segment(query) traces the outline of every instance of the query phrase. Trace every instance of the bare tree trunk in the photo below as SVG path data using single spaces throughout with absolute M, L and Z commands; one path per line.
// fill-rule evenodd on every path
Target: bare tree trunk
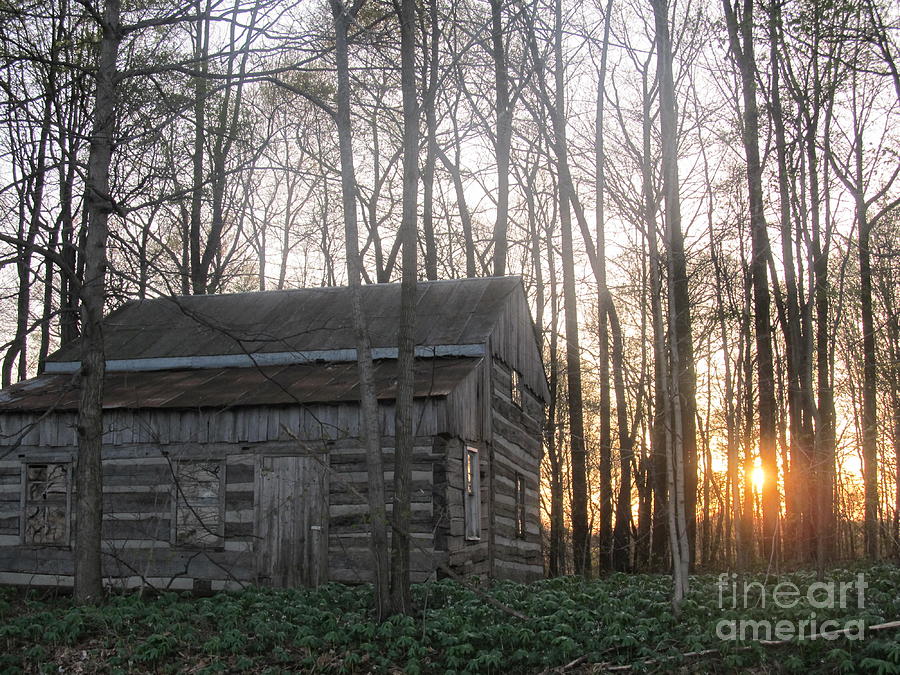
M 398 337 L 398 378 L 396 408 L 396 432 L 394 464 L 394 489 L 392 523 L 391 589 L 392 610 L 397 613 L 411 612 L 410 579 L 410 528 L 411 468 L 413 444 L 414 337 L 417 263 L 416 219 L 417 214 L 418 122 L 415 74 L 415 33 L 416 11 L 415 0 L 400 0 L 399 17 L 401 29 L 401 78 L 403 105 L 403 200 L 400 236 L 402 249 L 401 313 Z
M 423 209 L 422 222 L 425 247 L 424 266 L 427 279 L 434 280 L 438 279 L 437 262 L 437 255 L 433 217 L 433 199 L 434 177 L 437 154 L 437 138 L 436 100 L 438 87 L 439 49 L 440 31 L 437 0 L 430 0 L 428 5 L 429 17 L 430 44 L 428 54 L 427 79 L 427 90 L 425 96 L 425 113 L 427 138 L 425 167 L 422 175 L 423 191 Z
M 698 437 L 703 459 L 703 479 L 700 491 L 702 502 L 702 523 L 699 535 L 699 553 L 697 557 L 698 563 L 708 566 L 712 563 L 711 536 L 711 499 L 712 455 L 710 445 L 711 396 L 707 401 L 706 412 L 704 419 L 700 419 L 698 413 Z M 710 368 L 707 372 L 707 390 L 712 391 L 711 382 L 712 372 Z M 711 353 L 709 342 L 709 334 L 707 334 L 707 354 Z
M 612 301 L 607 288 L 605 233 L 605 176 L 604 111 L 605 88 L 612 7 L 612 0 L 608 0 L 604 14 L 604 35 L 598 73 L 595 128 L 595 199 L 596 255 L 598 275 L 598 329 L 599 407 L 599 437 L 600 455 L 599 470 L 600 514 L 598 567 L 601 571 L 613 567 L 612 496 L 612 452 L 608 313 L 615 310 L 606 306 Z
M 563 302 L 565 311 L 566 361 L 571 469 L 571 523 L 573 546 L 574 570 L 577 575 L 591 576 L 591 530 L 588 518 L 588 492 L 581 371 L 581 351 L 579 341 L 574 252 L 572 233 L 572 208 L 577 201 L 568 164 L 564 85 L 564 68 L 562 54 L 562 15 L 561 0 L 556 0 L 554 14 L 554 95 L 552 99 L 546 89 L 544 62 L 539 52 L 533 22 L 528 28 L 528 46 L 537 75 L 539 92 L 552 124 L 552 140 L 558 175 L 557 193 L 561 231 L 561 253 L 563 272 Z M 537 119 L 538 124 L 546 135 L 546 128 L 542 119 Z
M 599 380 L 599 465 L 598 469 L 599 495 L 599 547 L 598 568 L 601 572 L 614 568 L 613 518 L 612 491 L 612 444 L 610 368 L 609 323 L 605 284 L 598 284 L 598 357 L 597 361 Z M 598 254 L 598 260 L 605 260 L 605 254 Z
M 829 320 L 830 288 L 828 264 L 830 244 L 830 226 L 827 222 L 823 232 L 820 215 L 821 193 L 818 178 L 817 142 L 815 125 L 810 121 L 805 140 L 809 166 L 811 201 L 812 257 L 816 327 L 815 342 L 818 407 L 815 402 L 812 377 L 812 332 L 810 327 L 803 365 L 803 404 L 807 447 L 812 446 L 811 456 L 814 466 L 811 475 L 815 482 L 808 495 L 816 501 L 810 505 L 814 523 L 814 552 L 820 576 L 824 575 L 825 564 L 833 556 L 835 523 L 834 515 L 835 455 L 834 400 L 832 382 L 831 355 L 834 342 Z M 807 325 L 812 320 L 807 310 L 803 323 Z M 831 116 L 831 107 L 829 103 L 826 125 Z M 815 427 L 810 434 L 809 427 L 814 419 Z M 820 79 L 816 71 L 815 76 L 816 83 Z M 826 171 L 825 182 L 827 186 L 828 176 Z M 822 105 L 816 100 L 816 107 Z
M 110 192 L 109 173 L 113 150 L 116 111 L 117 77 L 116 62 L 121 36 L 119 0 L 106 0 L 101 27 L 101 36 L 94 111 L 94 126 L 91 138 L 86 185 L 85 205 L 88 217 L 88 228 L 85 251 L 85 273 L 82 291 L 82 348 L 80 378 L 80 395 L 77 425 L 79 443 L 75 473 L 76 517 L 74 593 L 78 602 L 96 602 L 102 598 L 101 534 L 102 516 L 102 469 L 101 458 L 103 427 L 102 413 L 105 352 L 101 325 L 105 295 L 105 281 L 107 261 L 108 218 L 115 208 Z
M 558 346 L 559 302 L 557 290 L 557 276 L 554 249 L 552 238 L 548 232 L 547 238 L 548 266 L 550 285 L 551 320 L 550 325 L 548 386 L 550 393 L 547 421 L 547 443 L 551 474 L 550 478 L 551 520 L 549 562 L 549 572 L 551 577 L 566 574 L 566 552 L 564 510 L 563 469 L 557 439 L 559 383 Z
M 59 297 L 59 314 L 60 346 L 66 345 L 78 337 L 78 294 L 76 290 L 80 285 L 82 277 L 78 274 L 79 265 L 75 243 L 76 231 L 73 212 L 74 198 L 74 186 L 78 164 L 78 152 L 82 141 L 70 114 L 67 125 L 61 125 L 58 142 L 63 159 L 59 167 L 59 197 L 60 209 L 61 255 L 65 263 L 60 272 Z M 66 126 L 73 127 L 69 131 Z
M 759 389 L 759 441 L 764 479 L 762 500 L 763 518 L 763 552 L 766 557 L 777 556 L 779 549 L 777 538 L 780 505 L 776 443 L 776 408 L 770 308 L 767 268 L 770 251 L 765 219 L 762 192 L 762 167 L 759 152 L 759 119 L 756 98 L 756 70 L 752 39 L 753 16 L 753 0 L 745 0 L 742 15 L 737 17 L 730 0 L 722 0 L 729 31 L 731 50 L 741 74 L 743 101 L 743 142 L 746 155 L 752 249 L 751 266 L 754 297 L 754 321 Z
M 900 174 L 900 168 L 891 175 L 875 196 L 866 199 L 867 178 L 863 160 L 865 116 L 857 107 L 860 103 L 857 74 L 854 70 L 851 82 L 854 103 L 852 111 L 853 136 L 849 155 L 845 164 L 841 164 L 832 152 L 828 159 L 854 200 L 856 226 L 858 230 L 858 257 L 860 281 L 860 305 L 862 329 L 862 358 L 863 372 L 861 421 L 860 419 L 864 493 L 864 536 L 865 556 L 870 559 L 877 559 L 879 552 L 878 437 L 877 400 L 878 387 L 877 350 L 875 339 L 875 320 L 872 295 L 873 288 L 870 243 L 873 227 L 885 214 L 900 205 L 900 199 L 893 200 L 873 215 L 868 214 L 869 207 L 886 194 Z
M 463 232 L 466 264 L 466 277 L 471 278 L 477 276 L 475 245 L 473 237 L 471 216 L 467 204 L 461 175 L 458 164 L 451 162 L 444 152 L 438 147 L 439 156 L 445 168 L 450 174 L 454 187 L 461 224 Z M 459 160 L 460 146 L 458 140 L 455 145 L 457 154 L 457 163 Z
M 286 176 L 287 188 L 285 212 L 281 245 L 281 253 L 278 276 L 278 280 L 276 284 L 276 289 L 280 291 L 284 289 L 287 274 L 287 270 L 291 247 L 290 238 L 293 221 L 293 215 L 292 206 L 294 203 L 294 192 L 296 188 L 294 177 L 289 174 Z
M 667 461 L 666 470 L 669 499 L 668 515 L 673 584 L 672 607 L 676 618 L 680 615 L 681 605 L 688 591 L 689 585 L 690 551 L 685 511 L 683 436 L 681 402 L 678 392 L 677 376 L 680 358 L 676 336 L 675 321 L 670 311 L 669 318 L 669 336 L 671 356 L 671 370 L 666 399 L 666 433 Z M 673 301 L 674 291 L 670 284 L 669 289 L 670 305 Z M 672 274 L 672 262 L 670 256 L 669 263 L 670 279 Z
M 613 341 L 612 355 L 614 384 L 616 400 L 618 433 L 620 449 L 620 475 L 619 490 L 616 509 L 612 556 L 613 568 L 617 571 L 630 571 L 630 532 L 632 517 L 632 484 L 633 436 L 628 419 L 624 377 L 624 353 L 622 331 L 615 308 L 611 300 L 607 299 L 606 304 Z
M 675 325 L 671 351 L 678 354 L 677 365 L 673 358 L 672 365 L 677 385 L 675 392 L 681 432 L 676 438 L 676 456 L 683 455 L 684 482 L 683 486 L 687 545 L 686 564 L 691 566 L 694 556 L 696 521 L 697 475 L 695 373 L 691 321 L 691 313 L 681 216 L 677 159 L 677 117 L 672 59 L 672 46 L 669 31 L 669 0 L 652 0 L 655 22 L 660 105 L 660 125 L 667 250 L 670 293 L 670 316 Z
M 891 526 L 892 552 L 895 558 L 900 558 L 900 373 L 895 369 L 888 369 L 887 376 L 889 387 L 891 410 L 891 431 L 895 463 L 894 488 L 894 511 Z M 888 355 L 891 362 L 896 364 L 900 363 L 900 318 L 894 301 L 893 286 L 894 279 L 892 277 L 882 282 L 881 288 L 885 311 L 888 317 L 887 326 L 887 338 Z
M 744 424 L 742 443 L 744 451 L 743 464 L 743 502 L 738 529 L 737 565 L 740 570 L 747 570 L 755 555 L 753 491 L 752 477 L 753 467 L 753 455 L 751 451 L 754 433 L 754 410 L 752 341 L 750 312 L 751 308 L 752 285 L 742 249 L 742 266 L 744 281 L 741 323 L 741 351 L 740 358 L 742 381 L 739 390 L 738 400 L 743 412 Z
M 652 338 L 648 339 L 648 328 L 652 320 L 648 313 L 649 266 L 648 256 L 642 255 L 639 294 L 641 350 L 640 364 L 640 387 L 636 409 L 640 412 L 642 405 L 645 409 L 651 424 L 636 425 L 635 437 L 640 449 L 637 483 L 639 494 L 638 528 L 635 549 L 635 566 L 643 570 L 654 570 L 653 550 L 654 506 L 655 501 L 654 488 L 653 443 L 653 415 L 654 409 L 650 394 L 652 378 L 650 373 L 654 343 Z M 641 250 L 642 254 L 645 250 L 642 245 Z
M 379 620 L 386 618 L 390 613 L 389 563 L 385 488 L 378 406 L 374 381 L 374 370 L 366 318 L 362 304 L 362 262 L 359 254 L 356 203 L 356 183 L 353 153 L 347 35 L 348 26 L 364 0 L 358 0 L 351 9 L 340 0 L 332 0 L 331 5 L 335 28 L 335 49 L 338 81 L 337 104 L 337 124 L 340 150 L 343 206 L 346 240 L 347 262 L 359 375 L 363 433 L 366 452 L 367 478 L 367 496 L 370 515 L 371 548 L 374 567 L 375 605 Z
M 669 478 L 669 524 L 675 586 L 672 605 L 677 613 L 688 584 L 688 571 L 693 561 L 696 523 L 697 474 L 695 381 L 690 304 L 680 209 L 680 188 L 677 163 L 677 118 L 667 0 L 651 0 L 654 14 L 660 108 L 660 125 L 668 271 L 669 275 L 669 316 L 672 389 L 671 418 L 666 430 L 672 430 L 667 474 Z
M 2 386 L 7 388 L 12 382 L 13 365 L 17 363 L 17 380 L 24 380 L 27 376 L 28 350 L 27 350 L 31 304 L 32 276 L 31 264 L 33 251 L 33 245 L 40 227 L 46 172 L 47 147 L 55 93 L 52 84 L 53 75 L 51 70 L 51 82 L 46 93 L 36 156 L 32 166 L 23 167 L 31 176 L 25 180 L 26 187 L 24 191 L 27 198 L 20 205 L 19 237 L 22 242 L 16 256 L 16 264 L 19 284 L 16 302 L 16 330 L 2 365 Z M 29 223 L 24 227 L 26 218 Z
M 54 276 L 54 263 L 53 258 L 57 252 L 59 232 L 59 224 L 58 220 L 51 230 L 47 245 L 48 254 L 44 260 L 45 278 L 44 276 L 41 327 L 37 368 L 38 374 L 43 373 L 50 346 L 51 321 L 53 316 Z
M 895 463 L 893 476 L 894 488 L 891 523 L 885 523 L 890 554 L 896 559 L 900 557 L 900 370 L 897 366 L 900 362 L 900 309 L 897 305 L 896 278 L 900 266 L 882 263 L 876 270 L 874 285 L 880 297 L 883 314 L 886 318 L 883 344 L 886 351 L 887 362 L 896 366 L 883 369 L 887 395 L 886 397 L 890 410 L 886 426 L 889 431 Z M 898 256 L 899 251 L 895 242 L 891 242 L 876 252 L 877 259 L 885 261 Z
M 725 368 L 726 430 L 728 493 L 730 497 L 730 503 L 726 502 L 726 507 L 729 511 L 730 517 L 727 523 L 732 525 L 733 533 L 729 531 L 725 535 L 730 547 L 733 539 L 735 552 L 734 563 L 738 562 L 736 553 L 741 547 L 741 510 L 739 472 L 739 451 L 738 436 L 736 432 L 737 424 L 737 414 L 735 403 L 734 385 L 728 336 L 725 317 L 726 310 L 722 294 L 723 281 L 720 260 L 713 247 L 713 260 L 716 273 L 716 290 L 718 314 L 718 328 L 723 347 Z
M 192 155 L 192 186 L 190 216 L 188 231 L 189 251 L 189 263 L 191 286 L 194 293 L 201 294 L 206 292 L 205 280 L 202 275 L 202 214 L 204 185 L 206 177 L 204 168 L 206 120 L 207 79 L 209 50 L 209 36 L 210 20 L 201 17 L 208 12 L 211 0 L 206 0 L 206 10 L 204 11 L 202 0 L 196 0 L 195 11 L 201 18 L 197 19 L 196 28 L 197 32 L 194 53 L 200 72 L 194 79 L 194 133 Z
M 555 96 L 553 120 L 555 153 L 557 158 L 559 177 L 559 211 L 561 227 L 562 262 L 563 270 L 563 295 L 565 311 L 566 355 L 572 482 L 572 529 L 575 573 L 589 578 L 592 570 L 591 557 L 591 534 L 588 519 L 588 498 L 581 373 L 581 351 L 580 347 L 571 216 L 571 208 L 573 187 L 568 168 L 565 120 L 564 78 L 562 52 L 562 15 L 561 0 L 556 0 L 555 7 L 554 47 L 555 61 Z
M 816 494 L 819 481 L 815 479 L 819 466 L 812 461 L 813 448 L 812 437 L 813 404 L 810 375 L 810 355 L 806 345 L 811 344 L 803 329 L 807 324 L 803 319 L 793 252 L 794 242 L 791 212 L 790 174 L 788 165 L 786 131 L 780 91 L 780 54 L 783 49 L 781 11 L 777 2 L 769 7 L 768 17 L 772 84 L 770 89 L 772 125 L 775 131 L 779 194 L 779 207 L 783 265 L 785 277 L 785 311 L 780 313 L 783 333 L 787 344 L 788 412 L 789 416 L 791 467 L 785 465 L 784 486 L 786 501 L 785 530 L 794 534 L 785 536 L 787 549 L 789 536 L 796 552 L 803 558 L 811 551 L 811 537 L 819 537 L 816 523 L 818 519 L 812 517 L 818 505 Z M 818 209 L 815 184 L 815 169 L 810 167 L 813 221 L 818 221 Z M 797 518 L 791 511 L 791 503 L 799 504 Z M 791 480 L 792 476 L 809 476 L 812 480 Z M 814 237 L 819 236 L 814 223 Z M 814 128 L 809 131 L 814 139 Z
M 196 271 L 195 293 L 215 293 L 221 284 L 221 264 L 216 265 L 217 273 L 212 265 L 222 253 L 222 235 L 226 226 L 225 197 L 228 176 L 226 165 L 239 134 L 240 116 L 248 60 L 258 13 L 258 5 L 253 5 L 245 27 L 246 33 L 243 45 L 239 45 L 237 39 L 237 11 L 231 16 L 229 48 L 234 51 L 228 62 L 226 77 L 236 80 L 236 84 L 225 88 L 216 126 L 216 135 L 211 154 L 212 166 L 210 179 L 211 198 L 210 226 L 205 246 L 200 261 L 200 269 Z M 237 59 L 237 73 L 234 72 Z
M 502 18 L 504 0 L 490 0 L 491 10 L 491 29 L 492 55 L 494 64 L 495 94 L 495 111 L 497 128 L 496 143 L 497 178 L 498 182 L 497 211 L 494 232 L 494 276 L 504 276 L 506 272 L 509 186 L 509 168 L 512 130 L 512 113 L 509 95 L 508 73 L 504 40 Z
M 658 242 L 658 227 L 656 217 L 657 205 L 653 179 L 651 147 L 652 128 L 649 91 L 645 91 L 642 109 L 642 159 L 641 163 L 644 236 L 646 240 L 649 264 L 649 293 L 653 346 L 654 390 L 653 417 L 651 421 L 651 481 L 654 495 L 651 552 L 651 565 L 654 570 L 661 571 L 667 567 L 669 534 L 669 493 L 667 483 L 667 471 L 668 453 L 666 437 L 668 385 L 667 381 L 668 363 L 663 312 L 663 273 Z
M 866 205 L 861 186 L 862 176 L 862 145 L 860 137 L 856 145 L 857 157 L 857 175 L 860 182 L 859 189 L 855 191 L 857 225 L 859 229 L 860 300 L 863 344 L 863 400 L 862 433 L 863 473 L 865 500 L 864 526 L 866 558 L 877 559 L 879 553 L 878 536 L 878 485 L 877 448 L 878 438 L 877 415 L 877 363 L 873 306 L 872 301 L 872 284 L 870 242 L 871 224 L 866 215 Z

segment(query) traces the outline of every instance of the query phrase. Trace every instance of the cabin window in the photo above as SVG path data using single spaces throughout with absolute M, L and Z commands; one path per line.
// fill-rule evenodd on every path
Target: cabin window
M 516 537 L 521 538 L 525 538 L 526 533 L 525 506 L 525 478 L 520 474 L 516 474 L 515 491 L 515 525 Z
M 520 373 L 514 369 L 511 372 L 511 400 L 514 405 L 521 409 L 523 405 L 522 382 Z
M 68 463 L 26 464 L 23 539 L 25 544 L 66 546 L 69 542 L 70 480 Z
M 479 540 L 481 529 L 480 470 L 478 449 L 471 447 L 467 447 L 465 453 L 464 471 L 465 475 L 465 512 L 466 540 Z
M 222 528 L 222 504 L 224 469 L 222 462 L 208 461 L 182 461 L 177 463 L 176 470 L 174 492 L 175 513 L 174 544 L 182 546 L 205 547 L 221 546 L 224 538 Z

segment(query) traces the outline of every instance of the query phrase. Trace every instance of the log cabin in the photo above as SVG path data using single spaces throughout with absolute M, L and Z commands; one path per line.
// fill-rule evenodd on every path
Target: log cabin
M 316 288 L 200 296 L 164 297 L 132 301 L 107 315 L 103 324 L 107 364 L 104 388 L 103 485 L 103 574 L 109 586 L 208 591 L 257 584 L 277 586 L 316 585 L 325 581 L 356 583 L 371 581 L 365 452 L 360 437 L 359 383 L 348 288 Z M 413 582 L 454 574 L 528 581 L 542 577 L 539 494 L 544 409 L 548 394 L 540 347 L 519 277 L 420 282 L 417 289 L 411 565 Z M 77 340 L 51 355 L 39 376 L 0 391 L 0 584 L 70 586 L 73 581 L 73 542 L 77 535 L 73 476 L 78 454 L 76 426 L 80 348 Z M 362 289 L 374 361 L 388 507 L 391 503 L 400 290 L 398 284 L 374 284 Z

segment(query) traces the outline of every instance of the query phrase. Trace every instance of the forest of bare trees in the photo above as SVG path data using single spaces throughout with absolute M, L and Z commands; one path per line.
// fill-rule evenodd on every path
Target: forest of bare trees
M 614 0 L 395 0 L 206 0 L 120 4 L 119 0 L 36 0 L 0 4 L 0 132 L 0 324 L 3 387 L 37 374 L 50 351 L 79 336 L 84 340 L 83 382 L 104 378 L 100 316 L 130 298 L 401 281 L 405 311 L 399 337 L 400 359 L 412 364 L 415 279 L 521 274 L 542 340 L 551 399 L 546 414 L 542 506 L 547 574 L 675 570 L 677 599 L 693 569 L 827 563 L 848 558 L 900 557 L 900 136 L 900 13 L 895 3 L 873 0 L 834 2 Z M 84 385 L 79 424 L 82 481 L 99 469 L 100 399 Z M 370 483 L 375 538 L 405 531 L 401 507 L 388 525 L 377 481 Z M 359 294 L 354 304 L 361 382 L 372 373 Z M 402 542 L 392 559 L 377 559 L 378 579 L 404 578 Z M 90 566 L 98 548 L 79 535 L 79 564 Z M 398 457 L 412 440 L 398 404 Z M 77 520 L 87 524 L 100 503 L 79 498 Z M 409 598 L 383 596 L 378 607 L 405 607 Z M 380 460 L 377 444 L 368 448 L 370 474 Z M 401 367 L 400 400 L 413 394 Z M 402 471 L 393 494 L 402 500 Z

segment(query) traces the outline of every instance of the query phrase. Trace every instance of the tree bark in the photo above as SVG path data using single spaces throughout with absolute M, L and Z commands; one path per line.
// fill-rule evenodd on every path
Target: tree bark
M 666 249 L 669 277 L 670 364 L 672 383 L 671 419 L 669 429 L 673 430 L 668 473 L 670 477 L 670 514 L 669 523 L 671 544 L 680 550 L 672 550 L 675 584 L 673 605 L 677 611 L 688 584 L 687 574 L 694 557 L 696 518 L 697 477 L 695 376 L 691 324 L 691 313 L 683 235 L 681 227 L 680 190 L 677 161 L 677 117 L 672 59 L 672 47 L 669 29 L 668 0 L 652 0 L 654 16 L 660 105 L 659 109 L 666 233 Z
M 677 361 L 673 358 L 671 365 L 674 373 L 676 387 L 673 393 L 679 418 L 676 422 L 681 431 L 676 436 L 676 454 L 684 458 L 678 463 L 683 471 L 684 513 L 687 540 L 686 563 L 691 566 L 694 556 L 696 521 L 697 478 L 695 370 L 693 350 L 690 301 L 683 235 L 681 227 L 680 188 L 677 161 L 677 114 L 674 86 L 672 47 L 669 29 L 669 0 L 652 0 L 655 22 L 660 108 L 660 125 L 667 253 L 670 277 L 669 281 L 670 317 L 674 331 L 669 350 L 678 355 Z M 680 479 L 676 474 L 676 487 Z
M 498 183 L 496 219 L 494 229 L 494 276 L 502 276 L 506 274 L 509 187 L 509 170 L 512 128 L 512 113 L 509 97 L 509 87 L 502 19 L 504 0 L 490 0 L 491 10 L 491 37 L 494 68 L 495 100 L 495 110 L 497 129 L 495 150 L 497 165 L 497 179 Z
M 564 78 L 562 52 L 562 15 L 561 0 L 556 0 L 554 38 L 555 72 L 555 96 L 553 120 L 554 134 L 554 149 L 557 159 L 559 178 L 559 211 L 561 230 L 563 281 L 563 298 L 565 311 L 566 357 L 572 481 L 572 507 L 571 522 L 575 573 L 587 577 L 592 574 L 591 535 L 588 518 L 588 498 L 582 391 L 581 364 L 571 213 L 573 186 L 568 168 L 565 120 Z
M 810 355 L 806 346 L 810 344 L 803 330 L 806 323 L 801 315 L 801 305 L 793 252 L 794 242 L 791 208 L 790 176 L 788 163 L 786 131 L 780 91 L 781 59 L 780 55 L 783 47 L 780 5 L 773 2 L 768 15 L 771 70 L 771 118 L 775 136 L 778 171 L 780 225 L 785 286 L 784 312 L 780 313 L 782 327 L 787 347 L 788 414 L 789 418 L 791 463 L 785 466 L 784 485 L 786 506 L 785 529 L 785 549 L 790 545 L 802 559 L 811 551 L 811 537 L 816 536 L 814 521 L 811 516 L 817 504 L 816 493 L 818 481 L 814 477 L 818 467 L 812 460 L 812 401 L 811 382 L 805 375 L 810 372 Z M 816 222 L 818 217 L 816 198 L 811 194 L 813 217 Z M 815 193 L 814 182 L 815 170 L 811 168 L 811 193 Z M 791 504 L 796 504 L 798 513 L 792 513 Z M 800 476 L 808 476 L 814 480 L 803 481 Z M 814 237 L 819 235 L 814 225 Z
M 389 563 L 385 488 L 378 406 L 375 389 L 374 369 L 365 313 L 362 304 L 362 261 L 359 253 L 356 202 L 356 182 L 352 143 L 351 104 L 347 37 L 348 27 L 363 3 L 359 0 L 350 9 L 340 0 L 332 0 L 331 6 L 335 29 L 335 50 L 338 80 L 336 120 L 339 140 L 342 182 L 342 195 L 346 242 L 348 278 L 350 289 L 360 388 L 363 437 L 366 453 L 367 479 L 367 497 L 370 516 L 371 539 L 370 546 L 372 554 L 376 612 L 379 620 L 385 619 L 390 613 Z
M 616 510 L 613 536 L 612 567 L 617 571 L 630 571 L 630 533 L 632 517 L 632 482 L 633 436 L 628 419 L 624 375 L 624 352 L 622 331 L 615 308 L 611 300 L 604 303 L 607 308 L 613 346 L 612 351 L 613 374 L 616 403 L 620 461 L 619 489 Z
M 600 453 L 599 470 L 600 514 L 598 567 L 601 571 L 613 567 L 612 487 L 612 452 L 608 313 L 615 310 L 609 306 L 613 302 L 607 288 L 605 232 L 605 170 L 606 158 L 604 138 L 604 104 L 612 4 L 612 0 L 607 1 L 604 14 L 604 37 L 602 45 L 598 75 L 595 126 L 595 204 L 596 254 L 598 273 L 598 340 L 599 396 L 599 439 Z
M 891 410 L 891 432 L 895 463 L 894 482 L 894 511 L 891 526 L 892 552 L 895 559 L 900 559 L 900 373 L 897 368 L 887 370 L 887 377 Z M 885 313 L 888 317 L 886 325 L 888 358 L 893 364 L 900 364 L 900 309 L 896 306 L 894 290 L 895 278 L 884 274 L 880 287 Z
M 402 248 L 401 311 L 398 339 L 398 378 L 395 423 L 396 427 L 392 524 L 391 599 L 393 612 L 407 614 L 412 611 L 410 591 L 410 532 L 411 467 L 413 446 L 412 418 L 414 379 L 414 339 L 417 259 L 416 222 L 417 214 L 418 116 L 415 75 L 415 32 L 416 10 L 415 0 L 400 0 L 399 17 L 401 29 L 401 79 L 403 106 L 403 198 L 400 236 Z
M 738 17 L 730 0 L 722 0 L 729 32 L 731 50 L 741 74 L 743 106 L 743 143 L 746 155 L 752 251 L 751 265 L 754 305 L 754 327 L 757 357 L 757 370 L 759 393 L 759 445 L 764 477 L 762 500 L 763 521 L 762 526 L 763 552 L 767 558 L 778 555 L 778 525 L 780 506 L 777 453 L 775 384 L 772 345 L 770 303 L 767 270 L 770 249 L 764 214 L 762 191 L 762 168 L 759 151 L 759 117 L 756 99 L 756 70 L 752 39 L 753 16 L 753 0 L 745 0 L 742 15 Z
M 467 203 L 461 175 L 458 164 L 451 162 L 443 150 L 438 148 L 439 156 L 445 168 L 450 174 L 454 187 L 461 224 L 463 232 L 466 264 L 466 277 L 472 278 L 477 276 L 475 245 L 473 237 L 471 216 Z M 459 159 L 459 147 L 457 143 L 457 162 Z
M 566 357 L 566 372 L 570 441 L 571 479 L 571 523 L 575 574 L 590 577 L 592 568 L 591 555 L 591 534 L 588 516 L 588 495 L 581 367 L 581 353 L 578 329 L 578 316 L 571 209 L 577 202 L 568 162 L 564 85 L 564 70 L 562 54 L 562 9 L 560 0 L 556 0 L 554 14 L 554 95 L 552 99 L 546 90 L 544 62 L 539 52 L 533 22 L 529 27 L 528 46 L 537 75 L 539 90 L 545 108 L 551 119 L 553 132 L 552 141 L 558 175 L 557 193 L 561 234 L 561 261 L 563 269 L 563 302 L 565 313 Z M 544 134 L 547 128 L 538 120 Z
M 563 470 L 559 445 L 557 441 L 559 382 L 558 338 L 559 310 L 559 302 L 557 288 L 557 280 L 556 260 L 552 238 L 548 232 L 547 238 L 548 268 L 550 283 L 550 308 L 551 316 L 550 325 L 548 386 L 550 393 L 550 399 L 548 407 L 546 436 L 550 469 L 550 497 L 551 501 L 550 522 L 549 572 L 551 577 L 566 574 L 566 552 L 564 506 Z
M 88 223 L 85 251 L 85 272 L 82 290 L 82 343 L 79 406 L 77 421 L 78 451 L 75 472 L 76 517 L 74 594 L 78 602 L 96 602 L 102 598 L 101 536 L 102 514 L 102 467 L 101 460 L 103 425 L 102 409 L 105 368 L 105 351 L 101 326 L 105 296 L 105 282 L 107 259 L 108 220 L 115 207 L 110 192 L 110 167 L 113 149 L 117 101 L 117 71 L 116 64 L 121 35 L 119 0 L 106 0 L 102 21 L 94 110 L 94 127 L 91 135 L 85 201 Z
M 209 20 L 200 15 L 206 14 L 203 9 L 202 0 L 196 0 L 195 10 L 199 17 L 196 26 L 197 33 L 194 53 L 200 72 L 194 79 L 194 133 L 192 155 L 192 184 L 190 214 L 190 220 L 188 225 L 189 255 L 189 264 L 191 287 L 195 294 L 202 294 L 206 292 L 206 285 L 202 270 L 202 215 L 204 188 L 206 177 L 204 168 L 206 121 L 207 78 L 209 50 Z M 206 11 L 211 4 L 206 0 Z
M 427 90 L 425 97 L 426 142 L 426 157 L 424 170 L 422 175 L 423 191 L 423 209 L 422 222 L 425 247 L 424 264 L 426 279 L 435 281 L 438 277 L 437 262 L 437 252 L 434 227 L 433 208 L 434 175 L 437 156 L 437 137 L 436 101 L 438 89 L 439 50 L 440 32 L 437 0 L 428 0 L 430 43 L 428 51 L 428 65 L 426 74 Z
M 877 559 L 879 553 L 878 530 L 878 483 L 877 448 L 878 439 L 877 416 L 877 360 L 875 340 L 875 324 L 872 300 L 872 281 L 870 244 L 871 224 L 866 215 L 866 205 L 861 185 L 855 195 L 857 224 L 859 231 L 860 300 L 863 346 L 863 394 L 862 439 L 864 493 L 864 518 L 865 556 L 872 560 Z M 862 176 L 862 145 L 859 137 L 856 147 L 858 176 Z

